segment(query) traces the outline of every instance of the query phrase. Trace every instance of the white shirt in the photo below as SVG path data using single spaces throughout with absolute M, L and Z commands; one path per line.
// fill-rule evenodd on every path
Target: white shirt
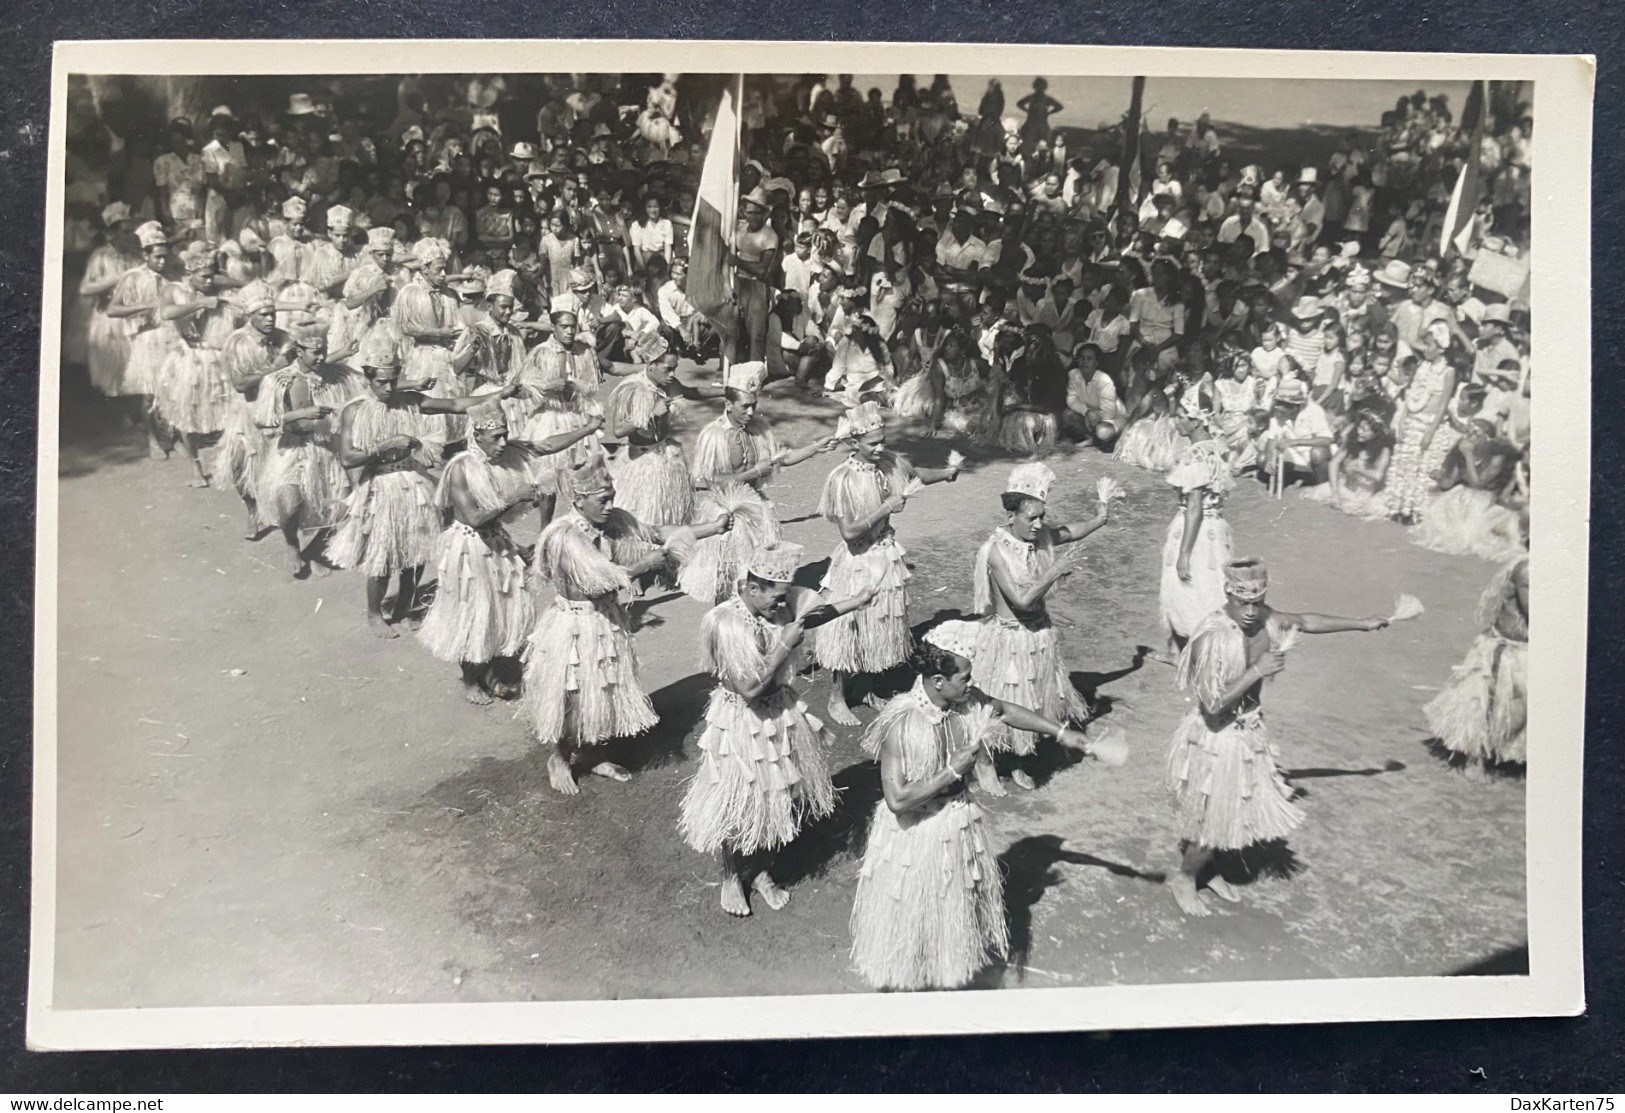
M 679 289 L 674 281 L 668 281 L 657 290 L 657 301 L 661 318 L 670 328 L 681 329 L 684 320 L 692 316 L 696 311 L 683 290 Z

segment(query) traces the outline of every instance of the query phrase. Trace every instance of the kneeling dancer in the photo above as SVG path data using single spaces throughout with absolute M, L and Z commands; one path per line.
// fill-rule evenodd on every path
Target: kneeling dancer
M 862 608 L 874 598 L 874 589 L 831 603 L 820 603 L 817 593 L 791 586 L 804 549 L 782 540 L 758 547 L 747 561 L 739 593 L 712 608 L 701 622 L 703 665 L 718 680 L 707 707 L 700 768 L 690 782 L 682 805 L 680 832 L 690 848 L 719 857 L 723 872 L 721 903 L 725 913 L 749 916 L 748 886 L 776 911 L 788 902 L 790 894 L 776 884 L 758 858 L 793 841 L 805 820 L 822 818 L 834 810 L 835 794 L 822 750 L 831 741 L 825 728 L 807 709 L 793 685 L 798 648 L 806 628 Z
M 1221 876 L 1202 876 L 1217 852 L 1240 850 L 1257 843 L 1285 838 L 1303 819 L 1303 813 L 1290 802 L 1292 792 L 1277 769 L 1263 719 L 1261 700 L 1265 680 L 1283 671 L 1286 651 L 1298 632 L 1309 634 L 1378 630 L 1388 625 L 1388 618 L 1357 619 L 1276 611 L 1265 603 L 1269 574 L 1261 559 L 1241 557 L 1225 567 L 1226 604 L 1200 623 L 1179 659 L 1179 687 L 1193 690 L 1197 702 L 1171 736 L 1166 785 L 1172 794 L 1183 841 L 1180 872 L 1169 882 L 1175 901 L 1186 915 L 1203 916 L 1210 914 L 1196 890 L 1205 883 L 1219 898 L 1236 903 L 1240 894 Z

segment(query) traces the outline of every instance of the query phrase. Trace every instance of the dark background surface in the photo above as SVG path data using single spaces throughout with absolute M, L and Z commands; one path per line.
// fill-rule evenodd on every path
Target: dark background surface
M 296 4 L 12 0 L 0 23 L 0 364 L 0 601 L 5 614 L 0 678 L 0 1091 L 47 1094 L 84 1092 L 671 1090 L 1459 1091 L 1545 1093 L 1625 1091 L 1625 852 L 1625 779 L 1613 727 L 1620 715 L 1621 575 L 1619 567 L 1621 444 L 1611 436 L 1625 396 L 1619 371 L 1621 233 L 1620 70 L 1618 13 L 1593 0 L 1501 5 L 1391 1 L 1308 4 L 1279 0 L 1088 4 L 1028 0 L 866 3 L 844 0 L 802 6 L 626 0 L 530 5 L 305 2 Z M 943 40 L 1479 52 L 1595 53 L 1599 58 L 1593 172 L 1594 440 L 1584 868 L 1588 1015 L 1575 1019 L 1348 1025 L 1073 1035 L 590 1047 L 35 1054 L 23 1050 L 28 941 L 33 540 L 40 289 L 51 42 L 57 38 L 621 37 L 905 40 L 924 28 Z M 1542 266 L 1586 266 L 1587 261 L 1562 245 L 1544 245 Z

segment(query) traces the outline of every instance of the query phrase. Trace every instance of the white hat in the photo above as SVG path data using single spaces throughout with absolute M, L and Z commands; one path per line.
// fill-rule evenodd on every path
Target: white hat
M 157 221 L 148 221 L 137 228 L 135 233 L 139 244 L 142 249 L 168 244 L 170 241 L 161 223 Z
M 1323 305 L 1319 299 L 1311 295 L 1305 295 L 1300 297 L 1292 309 L 1291 314 L 1296 318 L 1303 320 L 1319 318 L 1323 312 Z
M 398 369 L 401 365 L 401 358 L 399 348 L 393 336 L 386 330 L 373 329 L 366 338 L 359 353 L 359 359 L 363 367 L 370 367 L 384 369 Z
M 1016 493 L 1042 501 L 1047 501 L 1050 490 L 1057 478 L 1056 474 L 1047 465 L 1037 462 L 1030 462 L 1017 465 L 1012 469 L 1005 488 L 1005 493 Z
M 378 226 L 369 229 L 367 233 L 367 246 L 374 249 L 393 246 L 396 240 L 395 228 L 388 226 Z
M 1494 303 L 1486 307 L 1481 318 L 1481 322 L 1494 322 L 1504 324 L 1511 324 L 1510 306 L 1506 303 Z
M 333 205 L 327 209 L 325 216 L 327 229 L 331 232 L 344 232 L 349 230 L 352 224 L 354 215 L 353 210 L 343 205 Z
M 974 659 L 978 635 L 982 624 L 965 620 L 951 619 L 941 623 L 923 635 L 922 640 L 937 648 L 966 659 Z
M 307 202 L 301 197 L 296 195 L 288 198 L 284 201 L 281 207 L 282 217 L 289 219 L 303 219 L 308 211 Z
M 445 262 L 449 257 L 449 249 L 441 240 L 435 237 L 423 237 L 415 242 L 412 247 L 413 256 L 419 265 L 427 265 L 433 262 Z
M 132 217 L 130 205 L 122 201 L 114 201 L 103 209 L 101 215 L 102 222 L 105 227 L 110 227 L 118 223 L 129 221 Z
M 1402 260 L 1390 259 L 1375 276 L 1376 281 L 1385 285 L 1399 289 L 1408 289 L 1411 276 L 1411 266 Z
M 317 110 L 312 98 L 309 93 L 297 93 L 290 95 L 288 115 L 308 115 L 316 112 Z
M 837 436 L 847 436 L 858 437 L 884 428 L 884 418 L 878 403 L 871 400 L 849 409 L 838 421 Z
M 1298 184 L 1313 184 L 1318 182 L 1318 170 L 1314 167 L 1304 167 L 1301 171 L 1298 180 Z
M 529 142 L 517 142 L 510 152 L 510 157 L 516 161 L 531 161 L 537 158 L 536 148 Z
M 518 274 L 512 269 L 502 269 L 492 274 L 486 282 L 486 290 L 489 297 L 504 296 L 511 299 L 515 299 L 514 286 Z
M 801 562 L 804 551 L 803 546 L 782 540 L 762 544 L 752 552 L 745 565 L 747 573 L 763 580 L 780 583 L 792 582 Z
M 733 364 L 725 373 L 725 386 L 739 393 L 754 395 L 760 391 L 766 379 L 767 367 L 764 361 L 751 361 Z
M 613 482 L 607 467 L 607 462 L 602 453 L 595 453 L 580 465 L 572 469 L 570 477 L 571 486 L 576 494 L 595 494 L 613 489 Z

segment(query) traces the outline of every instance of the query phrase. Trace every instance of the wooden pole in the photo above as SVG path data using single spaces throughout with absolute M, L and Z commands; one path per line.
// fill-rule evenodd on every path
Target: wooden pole
M 1123 141 L 1120 155 L 1119 180 L 1115 208 L 1120 216 L 1138 204 L 1139 199 L 1130 197 L 1133 167 L 1139 159 L 1139 144 L 1143 95 L 1146 79 L 1142 75 L 1132 78 L 1131 101 L 1123 126 Z

